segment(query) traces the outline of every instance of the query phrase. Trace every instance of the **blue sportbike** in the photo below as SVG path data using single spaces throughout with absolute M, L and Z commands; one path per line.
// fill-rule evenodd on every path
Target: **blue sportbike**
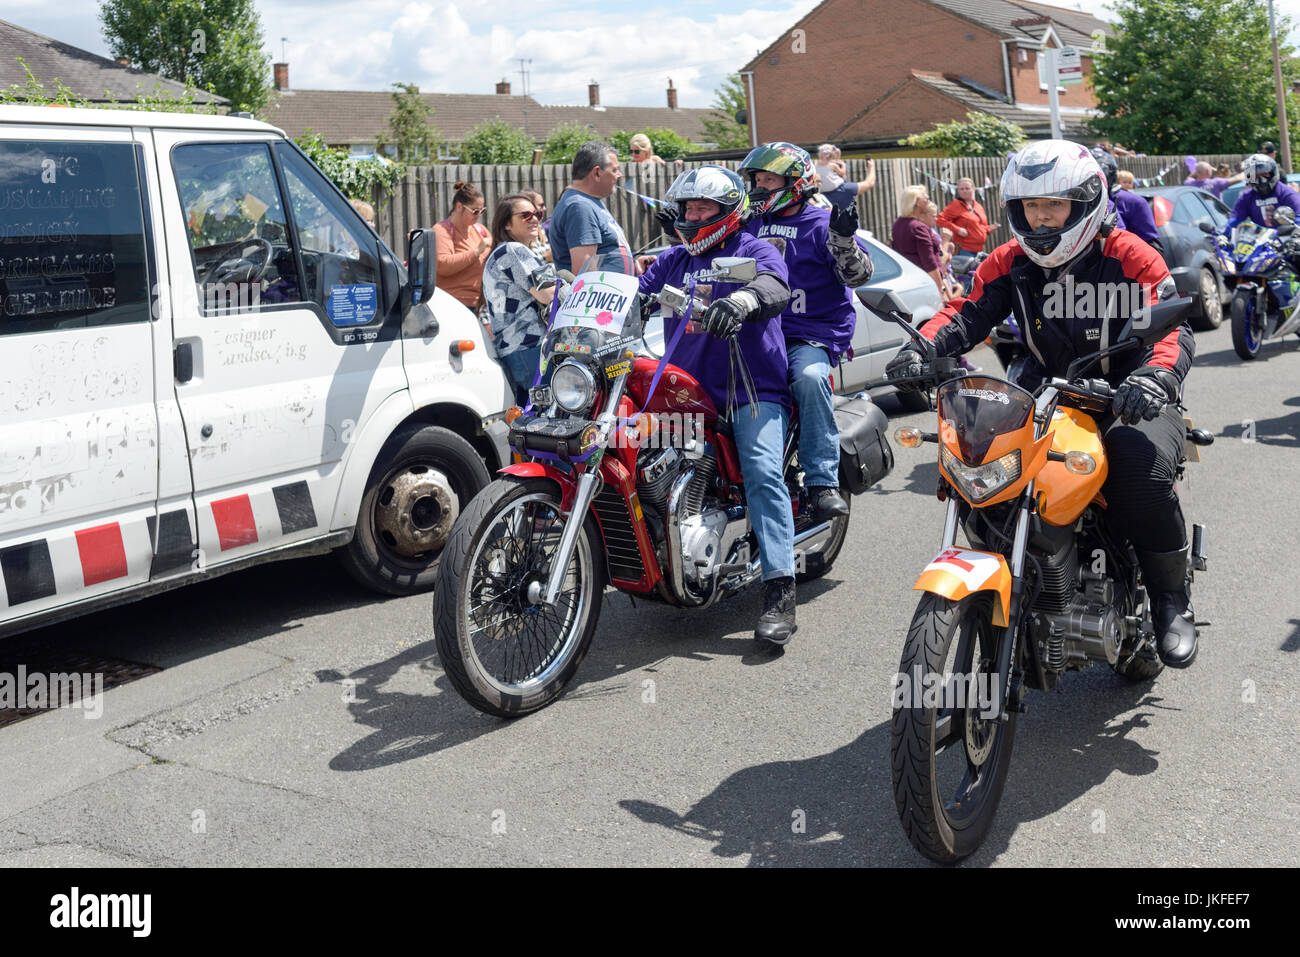
M 1249 221 L 1238 224 L 1229 236 L 1217 236 L 1217 253 L 1226 284 L 1233 290 L 1230 313 L 1232 338 L 1235 351 L 1243 360 L 1254 360 L 1266 339 L 1278 338 L 1300 329 L 1300 283 L 1294 263 L 1300 259 L 1300 238 L 1293 238 L 1294 224 L 1285 220 L 1290 208 L 1282 207 L 1279 214 L 1280 224 L 1275 228 L 1261 226 Z M 1203 223 L 1202 230 L 1213 233 L 1213 228 Z

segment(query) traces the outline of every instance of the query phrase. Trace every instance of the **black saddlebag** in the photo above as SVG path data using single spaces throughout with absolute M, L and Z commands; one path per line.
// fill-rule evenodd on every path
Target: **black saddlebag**
M 892 470 L 894 463 L 893 453 L 887 437 L 888 417 L 865 394 L 853 397 L 835 396 L 833 400 L 835 421 L 839 432 L 840 458 L 840 482 L 843 489 L 852 494 L 860 494 L 884 478 Z

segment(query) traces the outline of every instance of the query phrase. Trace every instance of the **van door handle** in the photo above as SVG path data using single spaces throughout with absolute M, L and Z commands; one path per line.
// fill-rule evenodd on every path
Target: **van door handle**
M 173 360 L 174 374 L 177 382 L 183 384 L 189 382 L 193 377 L 194 372 L 193 351 L 191 343 L 186 342 L 175 345 Z

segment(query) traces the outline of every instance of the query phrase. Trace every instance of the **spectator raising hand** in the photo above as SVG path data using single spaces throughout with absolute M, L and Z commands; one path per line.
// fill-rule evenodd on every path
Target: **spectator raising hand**
M 480 222 L 484 209 L 483 193 L 474 185 L 465 181 L 457 181 L 454 185 L 453 209 L 448 217 L 434 226 L 437 249 L 437 268 L 438 286 L 472 310 L 478 310 L 482 297 L 482 278 L 484 262 L 493 245 L 489 232 Z

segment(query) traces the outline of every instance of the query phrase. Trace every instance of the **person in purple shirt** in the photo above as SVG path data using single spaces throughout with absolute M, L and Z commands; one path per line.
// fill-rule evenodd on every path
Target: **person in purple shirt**
M 784 646 L 795 632 L 794 526 L 790 498 L 783 479 L 783 453 L 791 406 L 787 377 L 787 355 L 780 317 L 790 298 L 787 268 L 777 248 L 741 230 L 749 202 L 743 182 L 737 174 L 720 166 L 706 165 L 679 174 L 664 196 L 679 211 L 673 228 L 683 243 L 661 254 L 639 279 L 639 290 L 649 295 L 668 285 L 685 288 L 720 256 L 753 258 L 759 275 L 749 284 L 711 282 L 711 303 L 700 319 L 705 334 L 686 331 L 668 360 L 694 376 L 730 421 L 741 468 L 750 520 L 758 541 L 764 583 L 763 612 L 755 630 L 755 638 Z M 747 371 L 729 387 L 733 338 Z M 684 317 L 665 315 L 665 343 L 671 343 Z
M 1228 234 L 1239 224 L 1248 219 L 1260 226 L 1273 227 L 1277 225 L 1274 213 L 1278 205 L 1290 207 L 1300 221 L 1300 195 L 1289 185 L 1281 181 L 1278 165 L 1273 159 L 1263 154 L 1254 154 L 1245 161 L 1243 169 L 1249 189 L 1243 190 L 1234 207 L 1225 226 L 1224 235 Z
M 1099 148 L 1094 148 L 1091 152 L 1105 174 L 1114 210 L 1117 215 L 1117 228 L 1124 229 L 1134 233 L 1148 243 L 1155 243 L 1158 238 L 1158 233 L 1151 210 L 1145 199 L 1118 187 L 1118 167 L 1115 159 L 1110 153 Z
M 1195 166 L 1194 175 L 1187 178 L 1183 185 L 1199 188 L 1207 191 L 1219 199 L 1227 187 L 1245 179 L 1245 173 L 1239 173 L 1230 178 L 1214 177 L 1211 165 L 1204 161 L 1198 161 Z
M 822 520 L 849 513 L 849 507 L 839 493 L 839 432 L 834 420 L 830 373 L 843 357 L 852 355 L 851 343 L 856 322 L 850 289 L 869 281 L 873 271 L 871 260 L 855 236 L 859 221 L 855 204 L 830 211 L 807 202 L 817 192 L 811 155 L 793 143 L 777 142 L 756 147 L 742 162 L 737 172 L 750 180 L 749 197 L 754 211 L 745 232 L 771 243 L 781 253 L 789 273 L 792 300 L 780 317 L 789 359 L 789 385 L 800 412 L 799 460 L 815 517 Z

